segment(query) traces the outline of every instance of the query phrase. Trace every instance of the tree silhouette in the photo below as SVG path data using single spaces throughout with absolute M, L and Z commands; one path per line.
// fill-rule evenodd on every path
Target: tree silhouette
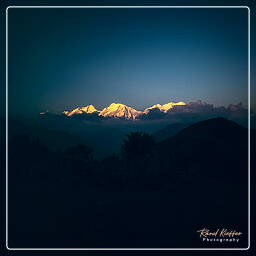
M 122 156 L 126 166 L 129 168 L 134 168 L 136 165 L 136 169 L 144 167 L 146 168 L 146 167 L 151 156 L 152 155 L 155 144 L 155 143 L 152 137 L 148 134 L 140 132 L 133 132 L 129 134 L 128 134 L 126 139 L 124 141 L 122 147 Z

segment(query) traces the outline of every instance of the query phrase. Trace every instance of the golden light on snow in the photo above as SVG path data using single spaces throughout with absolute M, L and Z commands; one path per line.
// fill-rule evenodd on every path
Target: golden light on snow
M 148 113 L 149 111 L 149 110 L 157 108 L 158 109 L 163 112 L 165 112 L 165 113 L 171 109 L 175 106 L 187 105 L 186 104 L 185 102 L 170 102 L 168 103 L 163 105 L 159 104 L 154 105 L 144 110 L 144 113 Z
M 175 106 L 186 105 L 186 103 L 184 102 L 180 102 L 174 103 L 176 102 L 172 102 L 162 105 L 161 109 L 165 112 L 167 111 Z
M 75 110 L 69 111 L 64 111 L 63 113 L 68 116 L 71 116 L 77 114 L 83 114 L 83 113 L 87 114 L 91 114 L 96 112 L 100 112 L 92 105 L 89 105 L 84 107 L 73 109 Z
M 159 104 L 157 104 L 145 109 L 144 111 L 140 111 L 133 108 L 120 103 L 113 103 L 111 104 L 107 107 L 100 111 L 96 109 L 93 105 L 89 105 L 84 107 L 79 108 L 79 107 L 71 111 L 64 111 L 63 113 L 68 116 L 70 116 L 78 114 L 89 114 L 96 113 L 100 116 L 109 117 L 120 117 L 133 120 L 140 116 L 140 115 L 149 113 L 149 111 L 156 108 L 165 113 L 172 109 L 175 106 L 179 106 L 186 105 L 186 103 L 184 102 L 170 102 L 168 103 L 163 105 Z
M 112 103 L 112 104 L 102 110 L 99 115 L 102 116 L 107 117 L 105 116 L 119 117 L 123 117 L 129 119 L 136 119 L 136 117 L 142 114 L 142 111 L 139 111 L 131 107 L 129 107 L 123 104 L 117 103 Z
M 88 105 L 88 106 L 81 108 L 81 110 L 89 114 L 99 111 L 92 105 Z

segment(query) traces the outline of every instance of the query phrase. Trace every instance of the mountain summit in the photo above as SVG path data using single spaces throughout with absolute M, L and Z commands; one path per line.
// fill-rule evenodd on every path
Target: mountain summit
M 167 112 L 175 106 L 182 106 L 187 104 L 184 102 L 169 102 L 169 103 L 161 105 L 162 104 L 157 104 L 145 109 L 144 112 L 144 113 L 148 113 L 150 111 L 154 109 L 158 109 L 162 112 L 166 112 L 165 113 Z
M 68 116 L 70 116 L 78 114 L 91 114 L 96 112 L 100 112 L 92 105 L 90 105 L 83 107 L 79 108 L 79 107 L 71 111 L 64 111 L 63 113 Z
M 131 119 L 133 120 L 143 113 L 142 111 L 139 111 L 131 107 L 127 106 L 123 104 L 117 103 L 113 103 L 108 106 L 108 107 L 103 109 L 99 114 L 100 116 L 109 117 L 116 117 L 120 118 Z

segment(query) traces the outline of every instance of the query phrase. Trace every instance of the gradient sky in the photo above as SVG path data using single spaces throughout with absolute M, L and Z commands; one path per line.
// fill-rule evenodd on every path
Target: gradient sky
M 246 106 L 247 102 L 248 43 L 247 38 L 248 25 L 247 9 L 109 9 L 87 9 L 9 9 L 9 107 L 10 113 L 35 113 L 46 110 L 58 112 L 80 106 L 91 104 L 100 109 L 113 102 L 120 102 L 141 109 L 157 103 L 162 104 L 171 101 L 194 101 L 199 99 L 219 106 L 243 102 Z

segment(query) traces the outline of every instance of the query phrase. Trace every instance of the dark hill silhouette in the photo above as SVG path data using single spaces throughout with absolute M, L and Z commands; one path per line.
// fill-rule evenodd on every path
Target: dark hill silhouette
M 83 138 L 61 130 L 56 128 L 48 128 L 43 126 L 42 123 L 38 123 L 33 120 L 27 119 L 23 120 L 10 118 L 8 124 L 9 122 L 9 138 L 21 134 L 25 134 L 31 138 L 35 140 L 40 140 L 40 142 L 44 144 L 48 147 L 52 149 L 63 149 L 67 147 L 76 145 L 77 144 L 87 142 Z M 57 115 L 53 115 L 59 117 L 62 122 L 63 120 Z
M 159 142 L 171 137 L 172 137 L 182 130 L 188 126 L 189 126 L 189 124 L 183 123 L 173 123 L 168 125 L 162 129 L 159 130 L 152 134 L 152 135 L 156 142 Z
M 163 141 L 158 144 L 158 152 L 162 151 L 161 158 L 171 158 L 177 165 L 182 166 L 187 171 L 193 171 L 205 176 L 217 178 L 221 178 L 227 181 L 238 181 L 243 183 L 247 183 L 247 168 L 246 168 L 248 161 L 248 130 L 234 122 L 223 118 L 215 118 L 196 123 L 184 129 L 173 137 Z
M 96 122 L 91 122 L 85 119 L 73 118 L 71 119 L 63 115 L 46 114 L 36 118 L 9 118 L 9 133 L 10 137 L 21 134 L 25 134 L 34 139 L 39 139 L 41 143 L 54 150 L 59 149 L 63 150 L 68 147 L 83 143 L 88 145 L 93 149 L 95 157 L 102 158 L 119 150 L 121 146 L 121 143 L 125 136 L 125 133 L 114 127 Z M 104 139 L 105 143 L 101 143 Z
M 220 117 L 219 118 L 215 118 L 202 121 L 199 122 L 191 125 L 183 130 L 177 134 L 176 138 L 183 137 L 183 139 L 186 139 L 192 135 L 195 136 L 200 134 L 200 137 L 208 138 L 212 136 L 217 136 L 215 137 L 228 135 L 228 137 L 234 139 L 234 135 L 238 136 L 241 132 L 245 133 L 249 133 L 247 129 L 234 122 L 224 118 Z M 241 137 L 237 137 L 238 140 Z

